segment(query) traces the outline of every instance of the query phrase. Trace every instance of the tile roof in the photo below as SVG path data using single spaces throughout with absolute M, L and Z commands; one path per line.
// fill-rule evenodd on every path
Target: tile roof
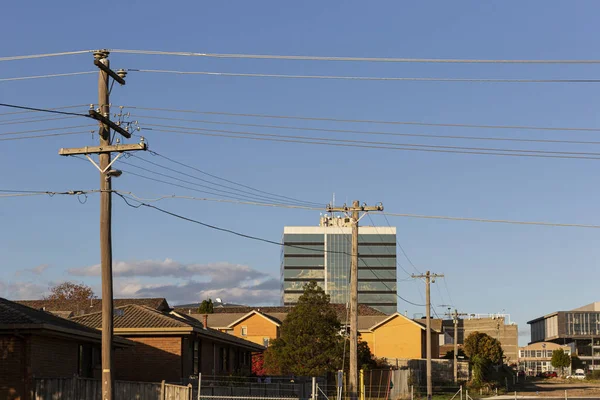
M 228 326 L 233 322 L 243 317 L 246 313 L 222 313 L 216 314 L 207 314 L 208 318 L 208 327 L 215 328 L 224 328 Z M 185 314 L 199 321 L 203 321 L 204 314 Z
M 431 318 L 430 321 L 431 326 L 431 330 L 435 332 L 441 333 L 442 331 L 443 319 Z M 426 318 L 421 318 L 419 319 L 413 319 L 413 321 L 420 325 L 424 327 L 426 327 Z
M 265 350 L 265 347 L 249 341 L 245 339 L 239 338 L 233 335 L 209 328 L 205 329 L 200 321 L 190 315 L 182 315 L 172 311 L 170 315 L 174 314 L 187 321 L 195 326 L 200 329 L 199 333 L 204 336 L 208 336 L 216 340 L 221 341 L 231 342 L 247 347 L 252 347 L 256 350 L 260 350 L 261 351 Z
M 161 329 L 168 328 L 179 328 L 184 331 L 195 332 L 201 336 L 209 337 L 217 341 L 232 343 L 257 351 L 263 351 L 264 347 L 249 341 L 212 329 L 205 329 L 200 321 L 188 315 L 176 313 L 172 311 L 168 313 L 157 310 L 147 306 L 137 305 L 125 305 L 127 306 L 115 307 L 115 309 L 123 312 L 115 312 L 113 325 L 115 330 L 131 330 L 142 329 L 149 334 L 155 334 L 160 333 Z M 72 318 L 72 320 L 92 328 L 101 329 L 102 312 L 98 312 Z M 153 333 L 152 329 L 156 329 Z
M 92 299 L 88 300 L 23 300 L 17 301 L 18 303 L 35 309 L 53 312 L 71 312 L 75 315 L 80 315 L 100 312 L 102 308 L 102 299 Z M 168 310 L 169 306 L 165 298 L 137 298 L 133 299 L 113 299 L 114 307 L 118 307 L 131 304 L 143 305 L 160 310 Z
M 126 306 L 115 307 L 113 328 L 118 329 L 162 328 L 185 328 L 191 326 L 186 323 L 161 312 L 150 307 L 141 305 L 131 304 Z M 102 325 L 102 312 L 97 312 L 71 318 L 72 320 L 92 328 L 100 329 Z M 118 312 L 115 310 L 120 310 L 122 315 Z
M 273 316 L 274 314 L 285 315 L 291 311 L 292 306 L 258 306 L 254 307 L 246 306 L 241 307 L 235 307 L 215 308 L 214 313 L 208 315 L 233 314 L 239 314 L 242 316 L 254 310 L 259 311 L 264 314 Z M 363 304 L 359 304 L 359 315 L 372 316 L 386 316 L 387 314 Z M 340 319 L 345 319 L 347 314 L 346 304 L 332 304 Z M 179 312 L 188 314 L 190 310 L 193 314 L 198 314 L 196 309 L 187 307 L 175 307 L 174 309 Z
M 359 316 L 358 319 L 358 329 L 359 331 L 364 330 L 368 330 L 373 326 L 381 322 L 390 316 L 385 315 L 383 316 Z
M 99 332 L 86 326 L 80 324 L 54 315 L 48 312 L 37 310 L 0 297 L 0 330 L 5 330 L 14 331 L 18 327 L 15 325 L 21 325 L 23 330 L 26 327 L 33 329 L 67 330 L 99 340 L 101 336 Z

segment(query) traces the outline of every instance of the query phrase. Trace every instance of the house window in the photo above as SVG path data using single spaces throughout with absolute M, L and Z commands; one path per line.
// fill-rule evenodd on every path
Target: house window
M 229 349 L 221 346 L 220 351 L 221 371 L 224 372 L 228 372 L 229 370 Z
M 199 342 L 197 339 L 195 342 L 194 340 L 193 351 L 193 372 L 195 375 L 199 373 Z
M 269 338 L 263 338 L 263 345 L 264 347 L 268 347 L 269 345 Z
M 247 326 L 242 326 L 241 329 L 241 335 L 243 336 L 247 336 Z

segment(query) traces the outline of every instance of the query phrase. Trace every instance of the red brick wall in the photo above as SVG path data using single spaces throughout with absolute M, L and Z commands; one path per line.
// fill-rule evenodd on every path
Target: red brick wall
M 180 382 L 182 378 L 182 364 L 181 357 L 182 337 L 133 337 L 125 337 L 137 343 L 131 348 L 119 350 L 115 351 L 115 362 L 116 378 L 120 380 L 155 382 L 159 382 L 163 380 L 170 382 Z
M 211 342 L 205 339 L 201 339 L 201 345 L 200 358 L 199 363 L 202 374 L 209 375 L 213 375 L 217 373 L 218 365 L 218 348 L 216 351 L 213 346 L 213 342 Z M 215 356 L 215 351 L 217 352 Z
M 40 336 L 31 336 L 30 349 L 31 371 L 34 377 L 45 377 L 49 378 L 56 377 L 71 377 L 78 372 L 78 358 L 79 346 L 77 342 L 71 339 L 65 339 Z
M 25 389 L 24 384 L 24 374 L 23 355 L 24 347 L 23 340 L 15 336 L 0 336 L 0 400 L 19 400 L 24 398 L 23 393 Z

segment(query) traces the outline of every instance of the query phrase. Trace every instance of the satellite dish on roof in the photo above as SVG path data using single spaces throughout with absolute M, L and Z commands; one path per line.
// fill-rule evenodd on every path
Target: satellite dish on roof
M 222 302 L 221 298 L 217 298 L 215 299 L 217 303 L 222 303 Z

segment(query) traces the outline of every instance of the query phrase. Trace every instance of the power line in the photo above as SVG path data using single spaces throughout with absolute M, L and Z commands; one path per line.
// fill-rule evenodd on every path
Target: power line
M 91 125 L 78 125 L 76 126 L 72 126 L 57 128 L 45 128 L 32 130 L 22 131 L 4 132 L 0 133 L 0 136 L 15 135 L 31 133 L 42 132 L 50 131 L 65 130 L 75 129 L 89 127 L 95 127 Z
M 100 192 L 100 190 L 81 190 L 59 191 L 46 191 L 18 190 L 0 189 L 0 198 L 15 197 L 37 196 L 42 195 L 46 195 L 51 197 L 57 195 L 73 195 L 77 196 Z
M 197 186 L 218 192 L 225 193 L 227 194 L 222 194 L 211 192 L 207 192 L 205 193 L 215 194 L 219 196 L 232 198 L 239 200 L 246 200 L 236 196 L 244 196 L 245 195 L 238 193 L 216 188 L 198 183 L 178 178 L 171 175 L 165 174 L 155 171 L 133 164 L 121 160 L 121 164 L 122 164 L 137 168 L 147 172 L 168 178 L 191 185 Z M 188 174 L 182 173 L 192 178 L 204 181 L 199 178 Z M 256 195 L 250 194 L 252 200 L 256 200 Z M 178 170 L 174 172 L 181 173 Z M 257 201 L 265 201 L 260 199 Z M 271 201 L 273 199 L 267 199 Z
M 311 117 L 301 116 L 279 115 L 244 113 L 218 112 L 212 111 L 185 110 L 177 109 L 125 106 L 128 108 L 153 111 L 161 111 L 177 113 L 190 113 L 195 114 L 218 115 L 241 117 L 266 118 L 279 119 L 286 119 L 312 121 L 324 121 L 333 122 L 356 123 L 379 124 L 394 125 L 410 125 L 440 127 L 460 127 L 469 128 L 492 129 L 532 130 L 559 131 L 573 131 L 600 132 L 600 128 L 555 127 L 528 126 L 526 125 L 490 125 L 468 124 L 444 123 L 434 123 L 414 121 L 400 121 L 378 120 L 328 118 L 324 117 Z
M 559 223 L 532 221 L 508 220 L 486 219 L 480 218 L 454 217 L 412 214 L 406 214 L 385 212 L 382 214 L 389 216 L 412 218 L 437 219 L 456 221 L 465 221 L 476 222 L 497 223 L 523 225 L 530 225 L 545 226 L 562 227 L 589 228 L 600 229 L 600 225 L 565 223 Z M 264 203 L 240 201 L 239 204 L 258 205 L 263 206 L 287 208 L 293 208 L 311 210 L 322 210 L 322 208 L 311 207 L 307 206 L 295 206 L 270 203 Z M 165 196 L 160 196 L 159 200 L 163 198 L 185 198 L 195 200 L 205 200 L 198 198 L 191 198 L 182 196 L 170 195 Z M 129 172 L 127 172 L 133 175 L 140 176 L 140 175 Z M 143 177 L 152 180 L 156 180 L 153 178 Z M 234 201 L 226 201 L 232 203 L 238 203 Z M 196 190 L 192 188 L 187 188 L 185 189 Z M 171 184 L 175 186 L 180 186 L 176 184 Z M 411 265 L 415 266 L 411 261 Z
M 262 137 L 268 137 L 297 139 L 319 141 L 365 144 L 370 145 L 399 146 L 432 148 L 477 151 L 494 151 L 505 152 L 528 153 L 553 154 L 585 155 L 592 156 L 600 156 L 600 153 L 576 152 L 556 151 L 515 149 L 495 148 L 475 147 L 436 145 L 417 144 L 409 143 L 401 143 L 374 141 L 354 140 L 347 139 L 329 138 L 306 136 L 290 135 L 259 133 L 244 131 L 236 131 L 216 129 L 211 129 L 191 127 L 175 125 L 149 124 L 145 126 L 164 128 L 185 130 L 214 132 L 234 134 L 239 135 L 252 135 Z
M 565 159 L 599 160 L 599 157 L 595 157 L 580 155 L 558 155 L 538 154 L 543 152 L 534 150 L 527 152 L 530 154 L 510 153 L 503 153 L 501 148 L 499 152 L 470 150 L 457 150 L 445 149 L 446 146 L 437 146 L 443 149 L 431 148 L 436 146 L 416 145 L 409 144 L 410 147 L 400 147 L 404 144 L 396 144 L 388 145 L 344 143 L 343 141 L 332 139 L 316 138 L 304 137 L 305 140 L 293 139 L 287 139 L 285 135 L 272 135 L 256 133 L 239 133 L 235 134 L 213 133 L 207 133 L 215 130 L 191 128 L 186 129 L 198 129 L 193 132 L 181 130 L 157 129 L 150 129 L 154 131 L 176 133 L 184 134 L 247 140 L 276 142 L 289 143 L 295 143 L 341 147 L 349 147 L 379 149 L 405 151 L 412 151 L 444 153 L 483 155 L 519 157 L 550 158 Z M 310 141 L 312 139 L 321 141 Z M 413 146 L 423 146 L 418 148 Z M 260 136 L 254 137 L 248 135 Z
M 382 278 L 378 276 L 372 268 L 368 266 L 365 260 L 359 255 L 357 260 L 361 261 L 365 269 L 367 269 L 371 272 L 375 279 L 390 291 L 394 293 L 396 297 L 409 304 L 417 306 L 425 306 L 422 304 L 418 304 L 408 300 L 398 294 L 398 289 L 394 290 L 388 286 L 386 282 Z M 351 244 L 349 237 L 348 239 L 348 234 L 343 232 L 340 226 L 337 226 L 343 238 L 345 238 L 346 242 L 352 247 L 352 242 Z M 383 264 L 379 258 L 376 258 L 382 268 Z M 381 236 L 377 229 L 376 230 L 377 233 L 381 240 Z M 346 253 L 344 253 L 351 256 L 353 255 Z M 350 282 L 347 283 L 350 285 Z M 396 284 L 397 287 L 397 281 Z
M 51 78 L 56 77 L 62 77 L 73 76 L 93 74 L 97 72 L 93 71 L 85 71 L 83 72 L 60 73 L 54 74 L 38 75 L 32 76 L 18 77 L 4 78 L 0 78 L 0 82 L 15 81 L 27 80 L 34 79 Z
M 213 76 L 236 77 L 284 78 L 285 79 L 314 79 L 337 80 L 374 81 L 408 81 L 431 82 L 460 82 L 515 83 L 600 83 L 600 79 L 524 79 L 470 78 L 440 78 L 418 77 L 381 77 L 359 76 L 318 75 L 301 75 L 279 74 L 253 73 L 239 73 L 196 71 L 162 70 L 156 69 L 136 69 L 128 68 L 127 72 L 157 73 L 183 75 L 202 75 Z
M 94 50 L 83 50 L 79 51 L 72 51 L 68 52 L 50 53 L 40 54 L 28 55 L 14 56 L 0 57 L 0 62 L 5 61 L 14 61 L 19 60 L 32 59 L 52 57 L 83 54 L 88 53 L 93 53 Z
M 128 206 L 135 208 L 143 207 L 151 208 L 171 216 L 206 227 L 238 236 L 249 239 L 263 242 L 275 245 L 314 251 L 321 251 L 321 250 L 274 241 L 238 232 L 228 229 L 219 227 L 177 214 L 144 202 L 130 198 L 130 199 L 139 202 L 138 206 L 128 202 L 128 197 L 117 191 L 114 191 L 116 195 L 122 198 Z M 326 253 L 343 254 L 351 256 L 352 255 L 346 252 L 332 251 L 325 249 L 324 252 Z M 418 306 L 423 306 L 409 301 L 403 298 L 396 293 L 397 296 L 408 303 Z M 366 264 L 361 258 L 366 267 L 370 269 Z M 372 270 L 370 271 L 377 277 Z M 389 291 L 393 290 L 388 287 Z M 381 282 L 386 286 L 385 282 Z
M 323 207 L 319 208 L 306 206 L 261 202 L 257 201 L 253 202 L 238 197 L 222 195 L 222 194 L 194 188 L 182 185 L 135 173 L 130 171 L 122 170 L 122 172 L 148 180 L 173 186 L 196 192 L 231 198 L 238 201 L 219 199 L 206 199 L 184 196 L 177 196 L 173 195 L 169 196 L 163 196 L 156 201 L 166 198 L 183 198 L 191 200 L 197 200 L 216 201 L 240 204 L 263 206 L 282 208 L 289 208 L 313 210 L 323 210 Z
M 201 193 L 205 193 L 213 195 L 218 196 L 244 201 L 244 199 L 238 197 L 226 195 L 205 190 L 202 190 L 194 188 L 163 180 L 135 173 L 130 171 L 122 170 L 122 172 L 145 179 L 160 183 L 161 183 Z M 143 169 L 149 172 L 158 174 L 159 175 L 164 175 L 153 171 L 145 169 L 142 166 L 137 168 Z M 192 183 L 188 181 L 177 179 L 177 180 L 181 181 L 202 187 L 204 186 L 198 184 Z M 128 163 L 124 165 L 134 165 Z
M 502 59 L 450 59 L 428 58 L 408 58 L 386 57 L 351 57 L 329 56 L 276 55 L 250 54 L 203 53 L 195 52 L 163 51 L 139 50 L 115 49 L 109 50 L 114 53 L 138 54 L 143 55 L 160 55 L 183 56 L 215 58 L 261 59 L 278 60 L 326 61 L 367 62 L 417 63 L 441 63 L 498 64 L 600 64 L 600 60 L 589 59 L 569 60 L 564 60 L 556 59 L 552 60 Z
M 238 189 L 238 188 L 210 181 L 172 168 L 154 162 L 135 155 L 131 156 L 135 158 L 141 160 L 150 164 L 188 177 L 213 185 L 233 190 L 237 192 L 244 193 L 253 197 L 257 197 L 271 201 L 282 201 L 280 200 L 274 200 L 273 196 L 266 196 L 254 193 L 249 191 Z M 300 205 L 305 204 L 300 201 L 294 201 L 294 203 L 298 203 Z M 227 191 L 226 191 L 226 193 L 232 193 Z M 213 190 L 218 190 L 217 188 Z M 290 201 L 285 201 L 288 203 Z
M 64 120 L 67 119 L 75 118 L 75 116 L 60 116 L 62 117 L 42 118 L 37 117 L 29 118 L 23 118 L 0 121 L 0 125 L 10 125 L 23 124 L 43 122 L 50 121 Z
M 372 224 L 376 231 L 380 239 L 382 239 L 381 234 L 379 234 L 379 230 L 377 228 L 375 223 L 372 218 L 370 214 L 367 213 L 367 215 Z M 401 264 L 396 257 L 396 262 L 397 266 L 401 268 L 408 276 L 409 276 L 413 275 L 407 271 Z M 391 254 L 389 251 L 389 249 L 388 248 L 388 253 Z
M 92 118 L 89 115 L 69 112 L 55 110 L 53 109 L 49 109 L 39 108 L 24 106 L 16 105 L 12 104 L 0 103 L 0 106 L 31 111 L 34 111 L 50 113 L 65 115 L 79 116 L 88 118 Z
M 451 304 L 455 305 L 455 304 L 450 293 L 447 283 L 447 278 L 445 277 L 444 276 L 443 280 L 449 300 L 450 300 Z
M 49 110 L 54 110 L 67 109 L 80 107 L 85 106 L 90 104 L 79 104 L 77 105 L 63 106 L 59 107 L 47 108 Z M 0 113 L 0 116 L 10 115 L 21 114 L 26 114 L 31 113 L 36 111 L 29 110 L 27 111 L 20 111 L 12 112 Z
M 77 132 L 68 132 L 51 134 L 33 135 L 27 136 L 23 136 L 8 138 L 0 138 L 0 141 L 27 140 L 30 139 L 35 139 L 42 138 L 59 136 L 74 135 L 88 133 L 93 132 L 91 131 L 81 131 Z
M 213 198 L 200 198 L 191 196 L 169 195 L 160 196 L 153 198 L 142 198 L 131 192 L 121 191 L 116 190 L 113 192 L 117 192 L 128 195 L 137 201 L 141 201 L 150 203 L 168 199 L 180 199 L 200 201 L 219 202 L 246 205 L 251 205 L 269 207 L 309 210 L 323 210 L 323 208 L 295 205 L 268 203 L 257 202 L 241 200 L 237 200 Z
M 400 249 L 406 259 L 413 268 L 417 273 L 418 274 L 422 274 L 421 272 L 414 264 L 407 254 L 400 242 L 397 239 L 397 245 Z M 383 215 L 389 227 L 390 226 L 391 228 L 391 224 L 384 212 L 382 215 Z
M 127 205 L 133 208 L 147 207 L 161 212 L 168 215 L 212 229 L 235 235 L 241 237 L 266 243 L 275 245 L 301 249 L 305 250 L 322 252 L 321 250 L 274 241 L 242 233 L 228 229 L 209 224 L 171 212 L 153 205 L 135 200 L 130 198 L 129 200 L 137 201 L 140 204 L 136 205 L 129 203 L 128 197 L 116 191 L 115 194 L 123 199 Z M 350 255 L 350 253 L 324 250 L 327 253 L 343 254 Z
M 138 119 L 142 118 L 163 120 L 200 123 L 222 125 L 228 125 L 248 127 L 253 127 L 307 131 L 329 132 L 336 133 L 349 133 L 373 135 L 383 135 L 407 137 L 420 137 L 427 138 L 472 140 L 495 141 L 509 141 L 522 142 L 545 143 L 578 144 L 600 144 L 600 141 L 582 141 L 564 140 L 542 139 L 528 139 L 509 137 L 484 137 L 472 136 L 450 135 L 438 135 L 426 134 L 404 133 L 377 131 L 351 130 L 341 129 L 334 129 L 277 125 L 240 123 L 225 121 L 217 121 L 188 119 L 153 116 L 134 114 Z
M 464 217 L 437 216 L 429 215 L 411 214 L 391 213 L 387 212 L 385 214 L 389 216 L 426 219 L 448 220 L 453 221 L 466 221 L 473 222 L 496 223 L 508 224 L 529 225 L 559 227 L 566 227 L 585 228 L 600 229 L 600 225 L 585 224 L 563 223 L 540 222 L 534 221 L 503 220 L 495 219 L 474 218 Z
M 232 184 L 251 190 L 271 196 L 289 200 L 300 203 L 309 204 L 320 205 L 319 203 L 310 201 L 305 201 L 303 200 L 277 194 L 266 191 L 261 190 L 248 185 L 242 184 L 238 182 L 220 177 L 216 175 L 212 174 L 190 165 L 186 164 L 163 155 L 153 151 L 148 151 L 153 155 L 157 156 L 181 166 L 185 167 L 200 173 L 218 180 L 226 182 Z
M 380 233 L 370 214 L 368 212 L 367 215 L 372 224 L 375 229 L 377 234 L 381 240 L 382 238 Z M 402 297 L 396 292 L 398 292 L 396 289 L 395 293 L 397 297 L 410 304 L 417 306 L 424 306 L 424 304 L 417 304 L 413 302 L 407 300 Z M 396 258 L 396 265 L 400 267 L 407 275 L 412 276 L 404 268 L 400 263 L 397 258 L 397 255 Z M 379 258 L 376 258 L 381 266 L 383 267 L 383 264 Z M 385 285 L 390 291 L 391 289 L 384 283 L 386 282 L 381 281 L 381 283 Z M 420 291 L 419 292 L 420 297 L 423 302 L 423 297 Z M 366 262 L 361 258 L 361 261 L 362 259 L 364 265 L 367 266 Z M 372 270 L 373 275 L 377 277 L 374 271 Z M 389 250 L 388 248 L 388 253 L 391 254 Z

